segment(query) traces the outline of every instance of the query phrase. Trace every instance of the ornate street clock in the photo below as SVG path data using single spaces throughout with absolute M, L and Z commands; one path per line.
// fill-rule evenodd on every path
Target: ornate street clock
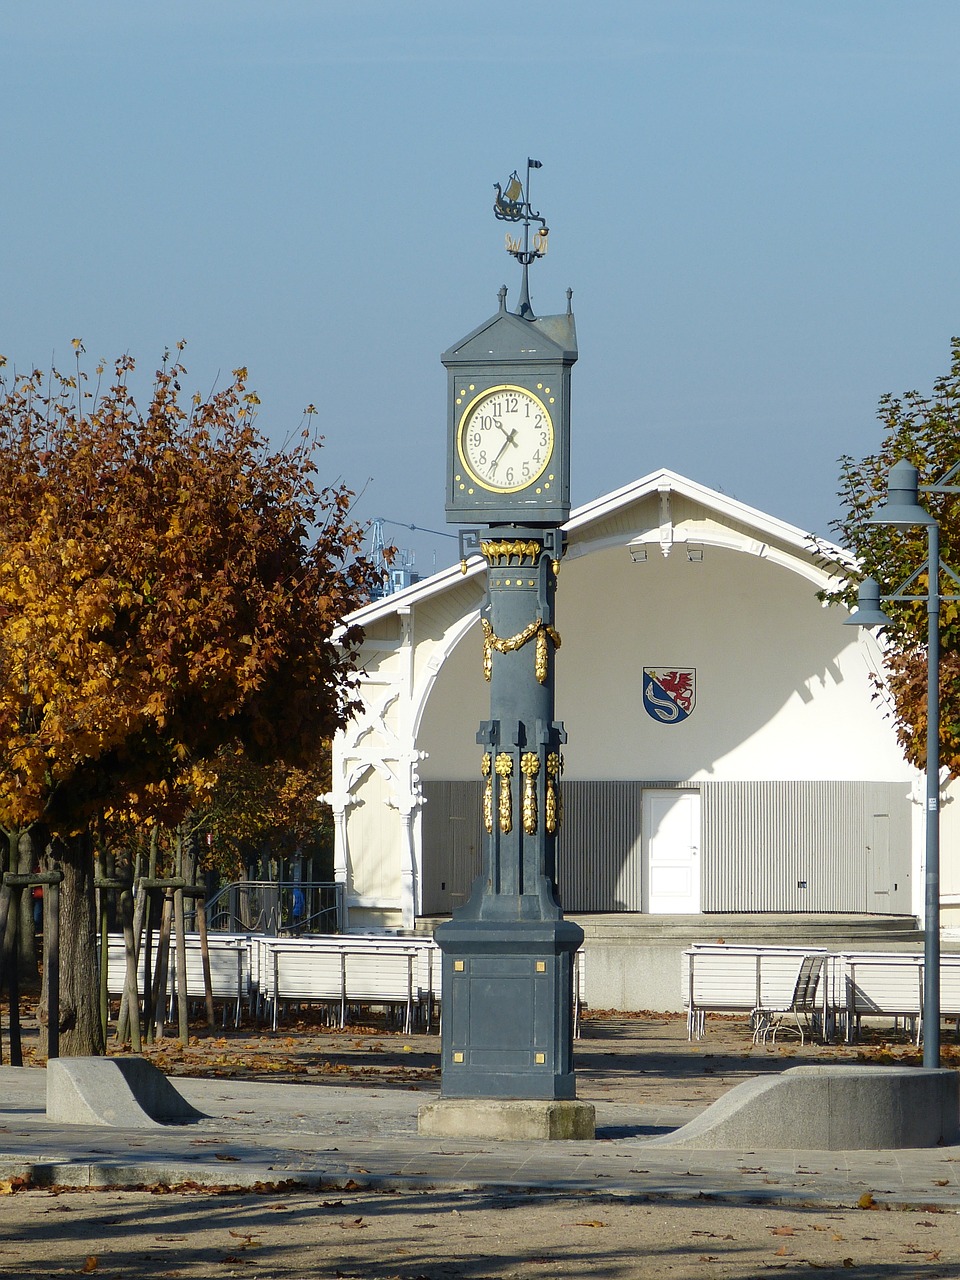
M 523 280 L 517 313 L 506 310 L 507 288 L 500 289 L 500 311 L 441 355 L 448 374 L 447 521 L 452 523 L 515 524 L 526 526 L 558 526 L 569 516 L 570 370 L 577 357 L 576 331 L 569 298 L 566 314 L 536 317 L 530 304 L 527 276 L 528 265 L 546 252 L 547 228 L 542 224 L 530 249 L 530 221 L 544 223 L 525 200 L 509 199 L 514 179 L 503 194 L 499 188 L 494 210 L 501 219 L 524 222 L 524 243 L 507 235 L 508 249 L 523 265 Z M 524 194 L 517 178 L 516 195 Z
M 593 1108 L 576 1102 L 571 1016 L 574 956 L 584 937 L 581 928 L 563 918 L 556 882 L 556 848 L 562 821 L 563 724 L 554 718 L 554 666 L 561 640 L 555 624 L 554 603 L 569 507 L 570 373 L 578 353 L 569 293 L 566 314 L 537 318 L 530 304 L 527 270 L 545 252 L 547 229 L 529 203 L 529 175 L 536 162 L 528 161 L 526 189 L 515 172 L 504 192 L 497 186 L 496 217 L 524 225 L 523 237 L 508 235 L 508 250 L 524 267 L 518 311 L 507 311 L 506 288 L 500 289 L 500 311 L 441 356 L 448 371 L 447 520 L 469 526 L 460 532 L 462 557 L 479 552 L 486 562 L 486 594 L 481 610 L 483 676 L 490 684 L 490 715 L 476 734 L 482 790 L 482 866 L 468 900 L 434 933 L 443 954 L 443 1029 L 441 1106 L 479 1098 L 522 1099 L 563 1103 L 580 1137 L 593 1133 Z M 530 224 L 540 223 L 531 246 Z

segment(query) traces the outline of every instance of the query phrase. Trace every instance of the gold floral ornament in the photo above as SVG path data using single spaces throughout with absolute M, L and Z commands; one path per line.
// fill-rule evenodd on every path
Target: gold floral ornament
M 493 784 L 491 755 L 484 752 L 481 764 L 481 773 L 486 780 L 483 792 L 483 822 L 487 834 L 492 834 L 494 828 L 493 819 Z
M 481 619 L 484 636 L 483 669 L 485 681 L 490 682 L 492 674 L 492 655 L 494 651 L 503 654 L 516 651 L 521 648 L 532 639 L 536 640 L 535 674 L 539 683 L 545 684 L 548 674 L 548 640 L 552 642 L 555 650 L 560 647 L 561 639 L 557 631 L 550 625 L 537 618 L 521 631 L 508 638 L 503 638 L 496 636 L 488 619 Z
M 547 758 L 547 779 L 545 809 L 545 824 L 547 832 L 552 835 L 556 833 L 562 823 L 563 813 L 562 796 L 559 786 L 559 778 L 563 765 L 562 756 L 557 752 L 550 752 Z
M 543 543 L 531 540 L 489 540 L 481 542 L 481 549 L 484 556 L 490 564 L 512 565 L 515 558 L 519 567 L 528 561 L 531 566 L 536 564 L 543 550 Z
M 499 814 L 500 830 L 507 835 L 512 829 L 512 800 L 510 778 L 513 772 L 513 757 L 508 753 L 502 752 L 497 755 L 495 763 L 495 770 L 500 780 L 499 787 Z
M 523 830 L 526 834 L 531 835 L 536 833 L 538 820 L 538 812 L 536 786 L 536 779 L 540 771 L 540 760 L 534 752 L 525 752 L 521 760 L 521 769 L 524 775 L 524 787 L 522 807 Z

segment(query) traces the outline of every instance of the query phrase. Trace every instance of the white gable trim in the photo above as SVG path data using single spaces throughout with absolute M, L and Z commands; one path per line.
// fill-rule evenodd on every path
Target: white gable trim
M 578 558 L 606 548 L 640 543 L 657 547 L 666 555 L 675 544 L 696 543 L 757 555 L 800 575 L 821 589 L 836 582 L 839 575 L 827 566 L 854 568 L 855 560 L 839 546 L 667 469 L 661 469 L 575 509 L 565 527 L 568 537 L 567 557 Z M 463 569 L 456 564 L 408 588 L 370 604 L 350 614 L 346 622 L 363 626 L 390 616 L 441 593 L 462 581 Z M 601 528 L 611 517 L 654 494 L 660 495 L 658 524 L 630 537 Z M 675 493 L 703 507 L 708 515 L 716 518 L 672 524 L 671 498 Z M 467 563 L 466 576 L 473 577 L 484 572 L 484 560 L 477 554 Z

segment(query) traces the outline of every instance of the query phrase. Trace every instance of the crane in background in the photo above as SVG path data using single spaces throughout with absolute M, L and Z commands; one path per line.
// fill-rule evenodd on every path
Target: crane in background
M 457 540 L 456 535 L 444 531 L 440 531 L 378 517 L 371 522 L 371 538 L 370 559 L 381 574 L 383 585 L 379 590 L 372 593 L 373 598 L 378 599 L 395 593 L 419 581 L 421 575 L 414 571 L 415 555 L 413 551 L 394 548 L 392 558 L 387 560 L 387 546 L 384 539 L 384 526 L 389 525 L 435 536 Z

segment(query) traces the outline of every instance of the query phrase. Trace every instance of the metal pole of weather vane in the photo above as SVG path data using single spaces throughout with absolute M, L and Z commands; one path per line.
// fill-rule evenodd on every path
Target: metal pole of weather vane
M 475 678 L 488 681 L 490 714 L 478 732 L 481 805 L 477 820 L 483 862 L 468 900 L 434 934 L 442 952 L 442 1076 L 440 1101 L 420 1108 L 420 1132 L 435 1135 L 530 1138 L 594 1137 L 594 1107 L 576 1100 L 573 1048 L 578 951 L 584 939 L 581 927 L 563 918 L 556 881 L 556 852 L 562 817 L 561 770 L 566 731 L 555 717 L 555 664 L 559 642 L 554 607 L 569 508 L 570 371 L 578 352 L 569 294 L 566 313 L 536 318 L 529 299 L 528 268 L 546 252 L 547 223 L 529 202 L 529 174 L 540 162 L 527 160 L 526 185 L 515 170 L 504 188 L 496 184 L 495 217 L 524 227 L 523 236 L 507 234 L 507 250 L 523 267 L 518 310 L 509 312 L 503 288 L 498 311 L 441 356 L 448 373 L 447 520 L 460 525 L 462 557 L 483 556 L 485 593 L 479 607 L 482 638 Z

